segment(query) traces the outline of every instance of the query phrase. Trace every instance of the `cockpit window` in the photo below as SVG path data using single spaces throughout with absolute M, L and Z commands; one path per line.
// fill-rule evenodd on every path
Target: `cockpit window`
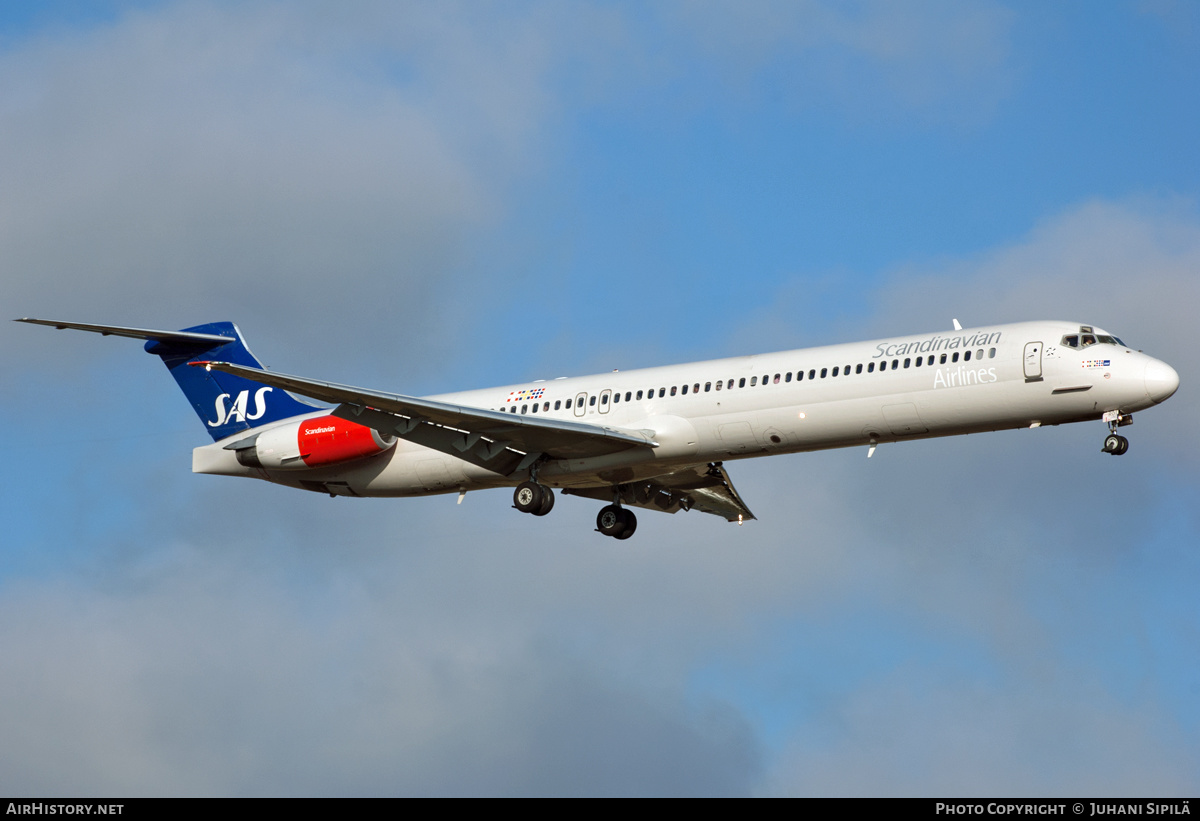
M 1062 339 L 1062 345 L 1066 347 L 1075 348 L 1087 347 L 1096 344 L 1110 344 L 1125 347 L 1129 347 L 1120 338 L 1102 333 L 1097 333 L 1093 326 L 1080 326 L 1080 331 L 1078 335 L 1074 334 L 1065 335 Z

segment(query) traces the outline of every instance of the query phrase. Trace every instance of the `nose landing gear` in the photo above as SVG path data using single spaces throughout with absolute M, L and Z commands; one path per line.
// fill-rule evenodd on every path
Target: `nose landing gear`
M 1128 450 L 1129 442 L 1127 438 L 1114 433 L 1107 436 L 1105 439 L 1102 452 L 1108 453 L 1112 455 L 1122 455 Z
M 1129 449 L 1129 440 L 1125 437 L 1116 433 L 1118 427 L 1132 424 L 1132 414 L 1124 414 L 1119 411 L 1108 411 L 1102 417 L 1109 427 L 1110 432 L 1104 441 L 1102 452 L 1114 455 L 1123 455 Z

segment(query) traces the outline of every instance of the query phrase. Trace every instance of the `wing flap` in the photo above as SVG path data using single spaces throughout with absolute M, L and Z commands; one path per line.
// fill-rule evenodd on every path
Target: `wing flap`
M 721 462 L 688 466 L 652 479 L 618 485 L 616 491 L 623 504 L 646 509 L 675 513 L 681 510 L 697 510 L 719 516 L 733 523 L 756 519 L 738 494 Z M 615 492 L 611 485 L 592 487 L 570 487 L 562 489 L 564 494 L 581 496 L 611 502 Z

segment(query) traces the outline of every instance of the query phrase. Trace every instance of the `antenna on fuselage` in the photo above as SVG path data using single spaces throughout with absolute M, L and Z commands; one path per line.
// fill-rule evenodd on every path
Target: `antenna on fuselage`
M 954 330 L 961 331 L 962 327 L 957 318 L 955 318 L 951 321 L 953 321 Z

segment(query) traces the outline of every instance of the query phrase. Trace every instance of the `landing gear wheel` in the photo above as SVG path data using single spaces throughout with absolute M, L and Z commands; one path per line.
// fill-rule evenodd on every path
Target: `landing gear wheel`
M 596 519 L 597 530 L 606 536 L 621 538 L 627 529 L 630 521 L 626 516 L 633 517 L 617 505 L 608 505 L 601 509 Z
M 536 510 L 532 511 L 535 516 L 545 516 L 553 509 L 555 501 L 555 497 L 553 489 L 548 487 L 539 485 L 540 490 L 542 494 L 542 501 L 540 506 Z
M 514 507 L 523 513 L 537 513 L 544 504 L 544 488 L 537 483 L 527 481 L 518 485 L 514 492 Z
M 1107 436 L 1104 441 L 1103 452 L 1113 455 L 1121 455 L 1128 451 L 1129 445 L 1128 438 L 1114 433 Z
M 615 537 L 619 540 L 625 540 L 631 537 L 637 529 L 637 520 L 632 511 L 623 508 L 619 511 L 626 524 L 625 531 Z

